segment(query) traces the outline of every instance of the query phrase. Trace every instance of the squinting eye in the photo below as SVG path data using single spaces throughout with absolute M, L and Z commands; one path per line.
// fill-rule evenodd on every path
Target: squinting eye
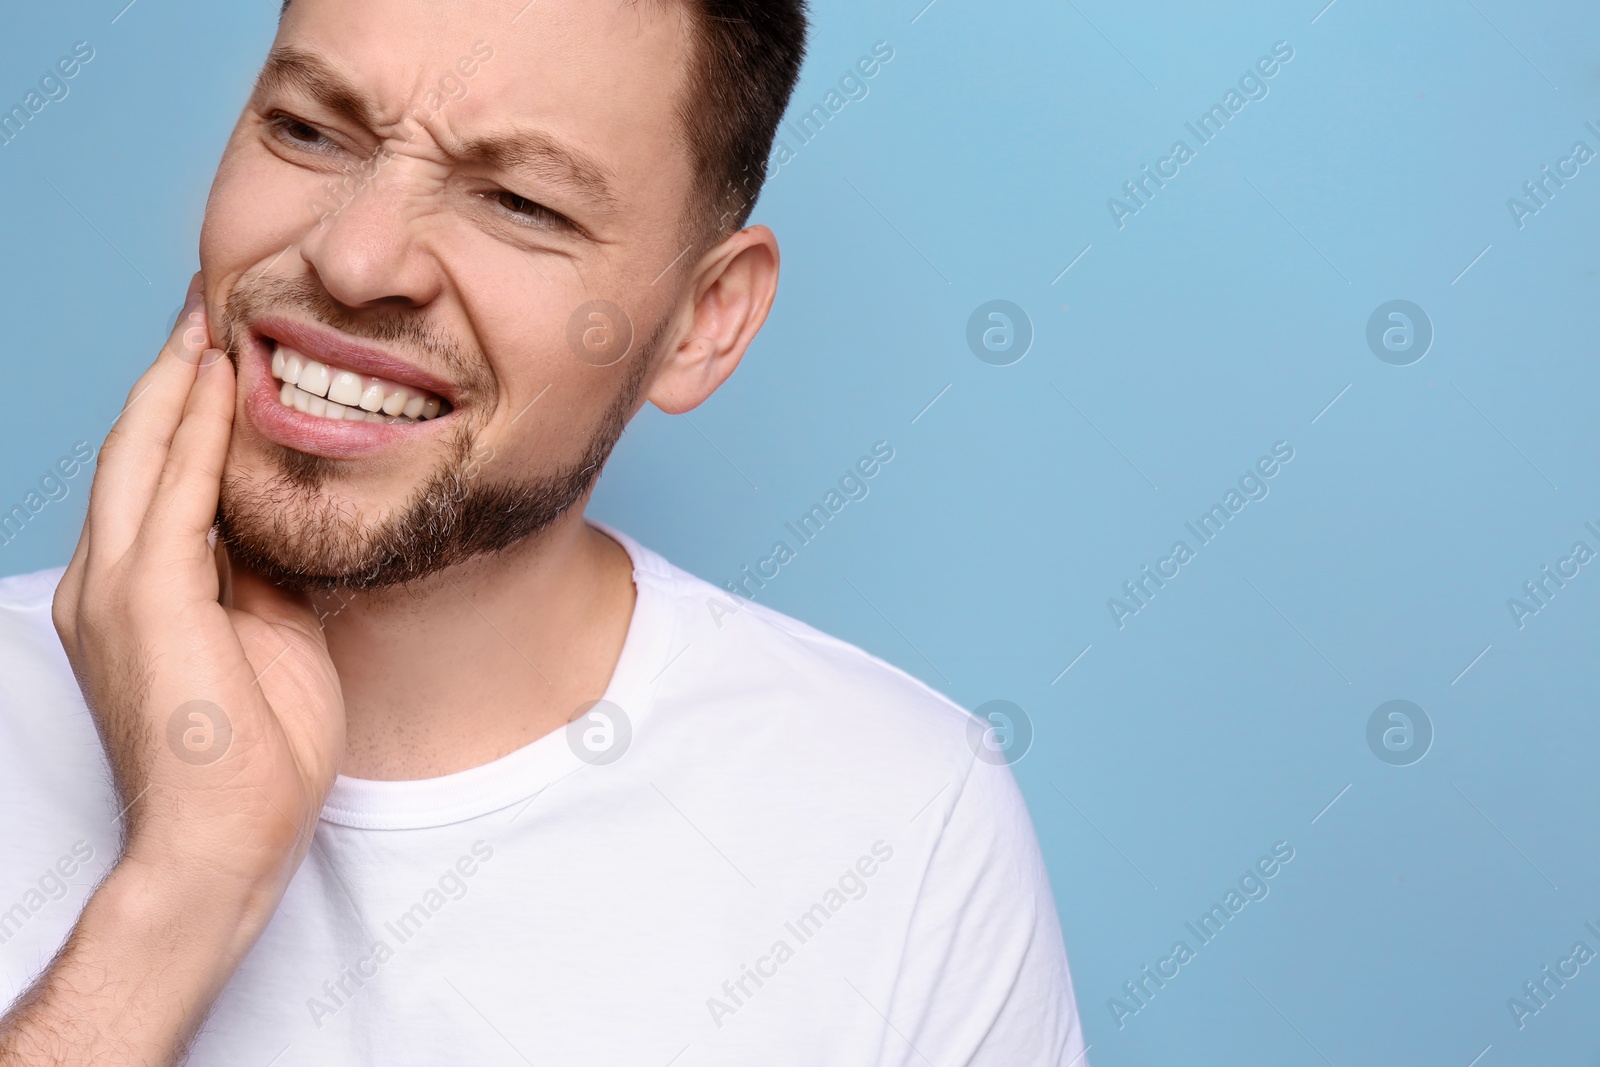
M 283 115 L 275 115 L 270 121 L 276 132 L 285 140 L 302 147 L 315 147 L 326 140 L 316 128 L 302 121 Z
M 500 191 L 492 197 L 503 206 L 514 213 L 540 219 L 553 217 L 555 213 L 534 201 L 508 191 Z
M 578 228 L 565 216 L 537 202 L 506 190 L 500 190 L 487 195 L 487 198 L 528 223 L 541 227 L 560 231 L 577 232 Z

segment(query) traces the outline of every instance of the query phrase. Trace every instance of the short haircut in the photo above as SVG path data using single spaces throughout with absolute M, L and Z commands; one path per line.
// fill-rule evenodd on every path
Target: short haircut
M 777 129 L 795 87 L 805 53 L 808 25 L 806 0 L 670 0 L 685 6 L 691 16 L 691 40 L 695 49 L 686 86 L 676 108 L 695 176 L 685 221 L 688 238 L 705 247 L 746 225 L 767 176 L 767 165 Z M 292 0 L 284 0 L 282 11 L 287 12 Z

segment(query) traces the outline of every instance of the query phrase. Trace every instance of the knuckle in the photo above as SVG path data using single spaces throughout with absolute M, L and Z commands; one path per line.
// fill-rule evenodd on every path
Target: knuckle
M 57 634 L 64 642 L 76 638 L 76 596 L 63 581 L 57 588 L 52 601 L 52 621 Z
M 102 460 L 107 456 L 116 454 L 126 447 L 127 433 L 119 420 L 106 434 L 101 447 Z

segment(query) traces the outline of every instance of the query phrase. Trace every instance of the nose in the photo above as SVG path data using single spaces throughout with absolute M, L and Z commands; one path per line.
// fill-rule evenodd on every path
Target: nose
M 319 208 L 320 220 L 301 242 L 302 255 L 329 295 L 347 307 L 370 307 L 397 304 L 424 306 L 438 295 L 443 279 L 441 267 L 423 240 L 430 220 L 429 195 L 402 157 L 391 157 L 385 162 L 373 162 L 338 185 L 338 192 Z

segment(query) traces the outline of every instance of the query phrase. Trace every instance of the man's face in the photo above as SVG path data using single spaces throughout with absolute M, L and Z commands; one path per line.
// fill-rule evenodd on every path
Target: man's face
M 583 500 L 612 443 L 648 388 L 651 349 L 675 344 L 685 299 L 680 242 L 693 177 L 676 110 L 690 61 L 690 36 L 677 5 L 603 0 L 294 0 L 262 79 L 225 151 L 208 204 L 200 251 L 214 333 L 237 363 L 239 398 L 222 495 L 223 534 L 237 557 L 284 583 L 380 586 L 417 577 L 540 530 Z

